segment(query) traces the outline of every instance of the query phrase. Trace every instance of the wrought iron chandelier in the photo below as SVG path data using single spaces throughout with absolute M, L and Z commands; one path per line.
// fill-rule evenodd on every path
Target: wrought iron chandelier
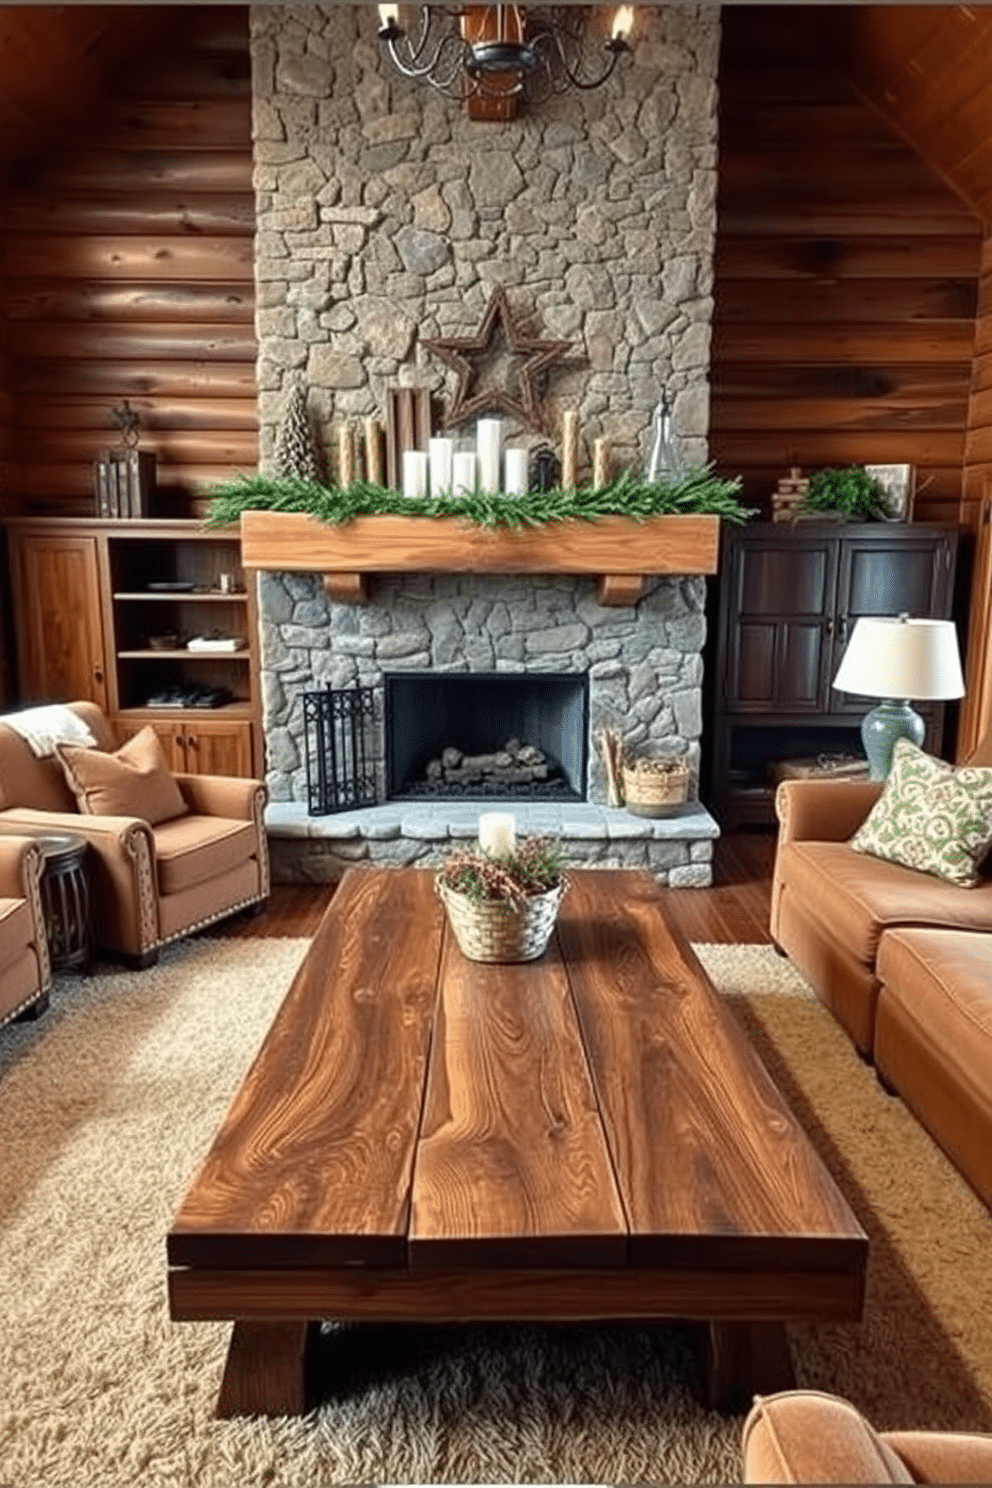
M 615 11 L 610 36 L 597 47 L 587 22 L 591 8 L 578 5 L 535 11 L 517 4 L 475 5 L 454 9 L 421 6 L 413 31 L 402 28 L 398 4 L 379 4 L 379 35 L 398 70 L 407 77 L 424 80 L 443 94 L 462 100 L 493 100 L 503 103 L 520 98 L 532 103 L 573 88 L 588 90 L 601 86 L 611 76 L 621 56 L 630 51 L 628 40 L 633 20 L 632 6 L 622 5 Z

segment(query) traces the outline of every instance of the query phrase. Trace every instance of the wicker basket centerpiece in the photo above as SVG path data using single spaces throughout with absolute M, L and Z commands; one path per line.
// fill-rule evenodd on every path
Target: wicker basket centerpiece
M 538 959 L 547 947 L 567 885 L 557 849 L 544 838 L 524 838 L 509 854 L 495 855 L 474 846 L 452 853 L 436 876 L 435 885 L 462 953 L 468 959 L 481 962 L 508 963 Z

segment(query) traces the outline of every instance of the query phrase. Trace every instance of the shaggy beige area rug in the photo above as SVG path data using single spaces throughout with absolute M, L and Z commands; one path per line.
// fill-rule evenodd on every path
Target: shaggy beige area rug
M 0 1032 L 0 1483 L 18 1488 L 279 1485 L 290 1487 L 351 1482 L 733 1482 L 739 1478 L 739 1418 L 721 1418 L 698 1404 L 689 1333 L 679 1328 L 360 1328 L 326 1336 L 326 1349 L 342 1359 L 319 1408 L 300 1420 L 214 1420 L 229 1326 L 169 1322 L 164 1239 L 174 1211 L 307 946 L 303 940 L 199 940 L 171 949 L 157 968 L 138 974 L 112 971 L 57 983 L 50 1012 L 38 1023 Z M 872 1238 L 867 1311 L 864 1324 L 792 1329 L 801 1382 L 849 1394 L 883 1426 L 992 1428 L 991 1218 L 896 1099 L 888 1098 L 789 965 L 764 947 L 702 947 L 701 954 L 831 1167 Z

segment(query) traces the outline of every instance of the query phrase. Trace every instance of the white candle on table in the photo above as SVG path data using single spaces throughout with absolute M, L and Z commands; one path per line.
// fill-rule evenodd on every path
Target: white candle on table
M 563 490 L 575 490 L 576 480 L 578 449 L 578 411 L 569 409 L 564 411 L 562 422 L 562 444 L 561 485 Z
M 500 488 L 500 471 L 502 448 L 502 422 L 497 419 L 479 419 L 477 426 L 478 470 L 480 491 L 491 493 L 498 492 Z
M 592 483 L 594 489 L 599 489 L 607 484 L 608 476 L 608 442 L 605 437 L 599 437 L 594 441 L 593 450 L 593 474 Z
M 485 851 L 493 855 L 508 855 L 514 853 L 516 845 L 515 834 L 515 817 L 509 813 L 492 812 L 479 814 L 479 846 Z
M 346 490 L 354 483 L 354 444 L 352 424 L 346 421 L 339 429 L 339 485 Z
M 454 442 L 451 438 L 437 437 L 429 439 L 429 467 L 430 493 L 432 497 L 451 494 Z
M 452 483 L 454 495 L 473 495 L 476 487 L 476 476 L 477 458 L 474 451 L 456 451 L 453 457 L 452 468 Z
M 408 498 L 423 498 L 427 491 L 428 455 L 425 451 L 407 449 L 403 453 L 403 495 Z
M 370 416 L 366 418 L 364 427 L 365 447 L 366 479 L 370 484 L 382 485 L 383 477 L 381 426 L 375 417 Z
M 505 472 L 504 479 L 506 495 L 525 495 L 528 490 L 528 450 L 520 448 L 507 448 L 504 456 Z

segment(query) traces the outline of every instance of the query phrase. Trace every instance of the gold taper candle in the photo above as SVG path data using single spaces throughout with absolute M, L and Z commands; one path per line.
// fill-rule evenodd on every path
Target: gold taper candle
M 355 471 L 354 466 L 354 431 L 350 421 L 346 421 L 339 429 L 339 485 L 347 490 L 354 482 Z
M 608 442 L 605 437 L 599 437 L 594 440 L 593 451 L 593 470 L 592 483 L 594 489 L 599 489 L 607 484 L 609 452 Z
M 564 411 L 562 421 L 562 444 L 561 485 L 563 490 L 575 490 L 576 480 L 578 449 L 578 412 L 572 408 Z
M 381 426 L 375 417 L 369 416 L 364 420 L 366 477 L 368 484 L 383 485 L 383 468 Z

